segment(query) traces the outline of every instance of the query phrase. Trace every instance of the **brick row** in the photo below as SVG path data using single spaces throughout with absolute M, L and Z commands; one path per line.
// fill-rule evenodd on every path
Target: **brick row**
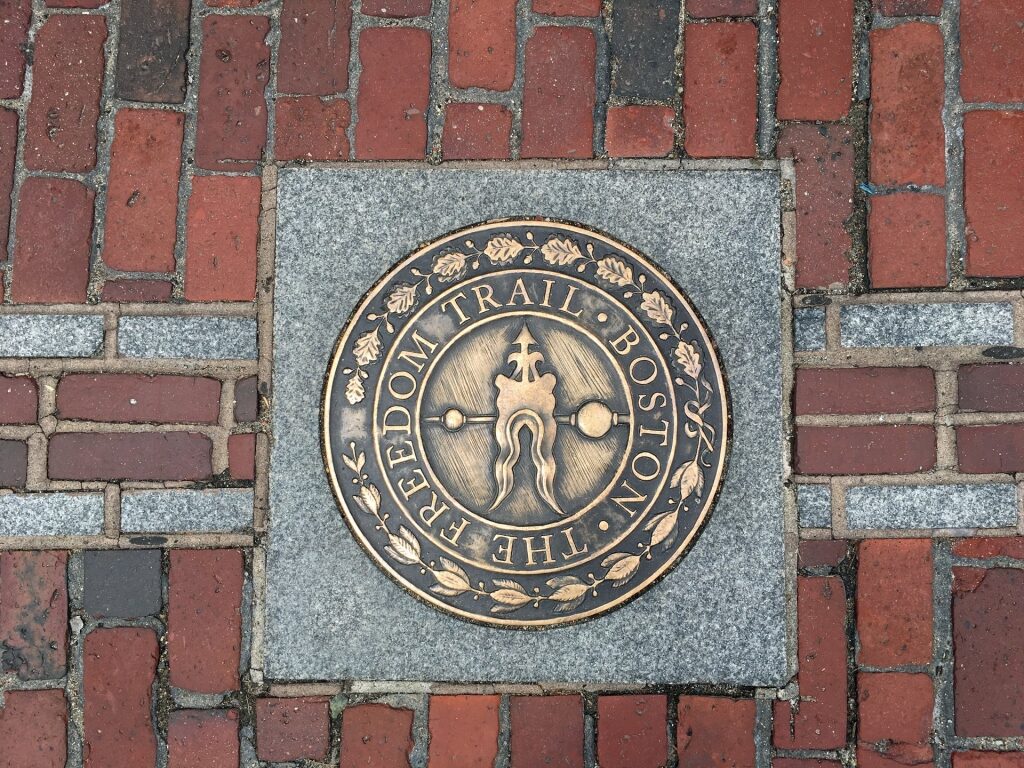
M 795 389 L 795 410 L 797 415 L 900 413 L 912 412 L 934 412 L 936 405 L 935 373 L 930 369 L 919 367 L 893 368 L 866 367 L 860 368 L 815 369 L 805 368 L 796 370 Z
M 122 0 L 119 24 L 119 41 L 116 65 L 115 93 L 120 98 L 139 102 L 182 103 L 185 95 L 186 56 L 189 44 L 189 0 Z
M 57 416 L 62 419 L 108 422 L 143 423 L 216 423 L 219 417 L 221 385 L 219 381 L 211 378 L 170 375 L 151 376 L 130 374 L 71 374 L 63 377 L 58 383 L 56 396 Z

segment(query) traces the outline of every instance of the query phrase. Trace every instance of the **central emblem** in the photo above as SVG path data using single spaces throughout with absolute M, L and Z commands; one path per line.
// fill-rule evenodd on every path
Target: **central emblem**
M 686 552 L 710 512 L 722 478 L 727 450 L 728 407 L 723 372 L 707 330 L 681 290 L 629 246 L 578 226 L 539 220 L 488 223 L 454 233 L 423 247 L 397 264 L 361 301 L 339 337 L 325 386 L 323 423 L 326 466 L 343 516 L 357 540 L 391 578 L 428 603 L 462 618 L 499 626 L 545 627 L 596 616 L 642 593 L 673 567 Z

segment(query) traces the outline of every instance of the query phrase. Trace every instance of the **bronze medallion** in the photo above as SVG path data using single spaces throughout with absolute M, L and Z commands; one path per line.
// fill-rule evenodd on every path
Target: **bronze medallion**
M 707 330 L 683 293 L 656 267 L 630 247 L 581 226 L 544 220 L 513 220 L 478 225 L 440 238 L 403 259 L 364 297 L 340 334 L 327 376 L 323 409 L 325 462 L 339 506 L 354 536 L 385 572 L 417 597 L 460 618 L 498 626 L 541 628 L 594 617 L 623 604 L 651 586 L 680 560 L 709 514 L 721 482 L 728 445 L 728 404 L 723 371 Z

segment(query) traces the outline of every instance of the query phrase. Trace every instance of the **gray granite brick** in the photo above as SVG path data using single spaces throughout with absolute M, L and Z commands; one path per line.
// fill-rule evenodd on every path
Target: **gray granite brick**
M 201 491 L 182 489 L 130 491 L 122 494 L 121 529 L 126 532 L 236 532 L 251 529 L 253 522 L 253 492 L 249 489 L 213 489 Z
M 100 354 L 104 338 L 104 318 L 99 315 L 0 314 L 0 358 L 27 357 L 91 357 Z
M 897 486 L 862 486 L 850 488 L 846 494 L 846 509 L 847 525 L 851 529 L 982 528 L 1015 526 L 1018 518 L 1018 507 L 1016 485 L 1005 484 L 964 484 Z
M 795 347 L 797 351 L 816 351 L 825 349 L 825 331 L 824 327 L 825 315 L 825 309 L 814 307 L 816 308 L 800 308 L 795 310 L 794 319 Z
M 119 318 L 118 353 L 124 357 L 200 359 L 255 359 L 257 355 L 257 328 L 255 319 L 241 317 L 190 316 L 128 316 Z
M 161 550 L 147 550 L 125 550 L 85 551 L 84 556 L 84 586 L 83 603 L 86 612 L 96 618 L 107 617 L 129 619 L 159 614 L 162 604 L 161 571 Z
M 797 498 L 799 522 L 801 527 L 818 528 L 830 528 L 832 524 L 831 501 L 831 486 L 820 484 L 798 485 L 797 492 Z
M 102 493 L 51 493 L 0 494 L 0 536 L 98 535 L 103 533 L 104 501 Z
M 842 346 L 847 347 L 906 347 L 996 345 L 1009 345 L 1013 343 L 1013 313 L 1011 304 L 1003 302 L 984 303 L 874 304 L 847 305 L 841 308 L 840 317 Z

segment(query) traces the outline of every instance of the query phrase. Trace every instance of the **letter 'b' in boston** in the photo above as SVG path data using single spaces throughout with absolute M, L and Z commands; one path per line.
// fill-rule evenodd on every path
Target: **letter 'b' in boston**
M 723 370 L 710 335 L 684 293 L 653 264 L 627 245 L 576 225 L 543 220 L 489 222 L 444 236 L 402 259 L 364 296 L 340 334 L 326 379 L 323 410 L 324 455 L 336 500 L 353 535 L 384 572 L 419 599 L 460 618 L 495 626 L 538 629 L 599 616 L 648 590 L 682 559 L 711 513 L 727 461 L 729 408 Z

